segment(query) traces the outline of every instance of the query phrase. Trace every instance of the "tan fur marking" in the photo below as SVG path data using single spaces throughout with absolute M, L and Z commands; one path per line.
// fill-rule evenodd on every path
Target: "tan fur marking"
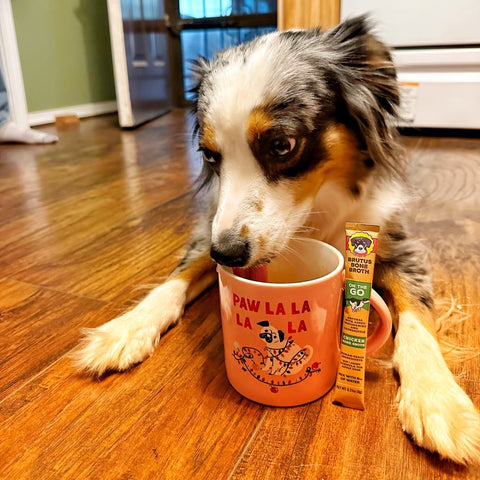
M 246 130 L 247 134 L 247 141 L 252 142 L 260 137 L 265 132 L 272 128 L 273 124 L 272 120 L 268 114 L 264 110 L 258 107 L 252 111 L 247 120 Z
M 263 250 L 265 248 L 266 242 L 265 238 L 264 237 L 260 235 L 258 239 L 258 244 L 259 248 Z
M 204 123 L 201 139 L 203 146 L 214 152 L 219 152 L 219 148 L 215 138 L 215 132 L 213 127 L 207 122 Z
M 295 203 L 301 203 L 308 198 L 315 196 L 322 185 L 327 181 L 334 181 L 348 188 L 351 184 L 353 179 L 358 179 L 361 175 L 361 169 L 365 168 L 360 160 L 361 154 L 358 147 L 358 142 L 353 133 L 344 126 L 340 124 L 336 124 L 328 127 L 321 140 L 324 148 L 327 154 L 325 161 L 321 162 L 318 167 L 308 173 L 300 180 L 292 184 L 294 191 Z
M 257 212 L 262 212 L 264 205 L 262 201 L 257 201 L 254 203 L 254 207 Z
M 248 239 L 248 235 L 250 230 L 248 226 L 244 224 L 241 228 L 240 233 L 240 237 L 244 239 Z

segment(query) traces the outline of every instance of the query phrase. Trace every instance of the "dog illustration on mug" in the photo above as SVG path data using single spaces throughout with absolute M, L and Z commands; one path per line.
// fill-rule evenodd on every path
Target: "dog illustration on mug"
M 294 342 L 294 340 L 290 337 L 286 339 L 283 331 L 277 329 L 267 320 L 256 323 L 263 328 L 258 336 L 266 342 L 265 350 L 267 351 L 266 363 L 264 370 L 268 370 L 270 375 L 283 375 L 294 374 L 300 371 L 313 355 L 313 349 L 309 344 L 302 348 Z
M 258 336 L 265 342 L 264 353 L 253 347 L 240 347 L 238 344 L 234 354 L 235 358 L 246 366 L 248 370 L 261 370 L 269 373 L 268 375 L 284 376 L 297 374 L 305 368 L 312 358 L 313 352 L 313 348 L 309 345 L 302 347 L 296 344 L 290 335 L 287 339 L 284 332 L 270 324 L 268 320 L 256 323 L 262 328 Z M 242 353 L 239 352 L 240 348 Z

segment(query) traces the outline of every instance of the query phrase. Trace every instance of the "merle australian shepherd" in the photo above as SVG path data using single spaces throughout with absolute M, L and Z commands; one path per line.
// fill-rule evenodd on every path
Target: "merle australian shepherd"
M 303 235 L 317 238 L 343 250 L 345 221 L 379 224 L 381 228 L 374 285 L 386 297 L 395 316 L 395 345 L 393 363 L 400 380 L 397 402 L 398 417 L 404 430 L 421 446 L 459 463 L 479 462 L 480 456 L 480 416 L 472 402 L 455 381 L 444 360 L 437 336 L 439 319 L 435 317 L 432 289 L 424 254 L 408 236 L 402 219 L 407 197 L 403 176 L 405 164 L 396 142 L 395 121 L 399 98 L 395 69 L 389 51 L 372 33 L 367 18 L 362 17 L 349 20 L 325 32 L 315 29 L 274 32 L 220 53 L 211 61 L 200 59 L 193 68 L 197 81 L 194 110 L 198 143 L 204 161 L 203 186 L 209 188 L 211 207 L 194 233 L 185 257 L 164 283 L 156 288 L 132 310 L 98 328 L 87 330 L 75 357 L 78 365 L 96 376 L 110 370 L 123 371 L 151 355 L 162 333 L 180 320 L 185 306 L 216 280 L 215 263 L 239 268 L 263 265 L 287 248 L 290 239 Z

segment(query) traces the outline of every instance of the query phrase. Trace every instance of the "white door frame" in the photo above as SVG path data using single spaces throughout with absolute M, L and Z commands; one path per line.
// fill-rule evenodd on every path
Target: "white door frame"
M 107 0 L 108 15 L 112 55 L 118 113 L 120 126 L 125 127 L 131 127 L 135 125 L 130 96 L 130 91 L 124 39 L 123 21 L 120 0 Z
M 3 66 L 2 70 L 7 88 L 9 101 L 10 115 L 12 120 L 21 125 L 28 125 L 28 114 L 22 73 L 12 10 L 10 0 L 0 0 L 0 52 L 3 62 Z

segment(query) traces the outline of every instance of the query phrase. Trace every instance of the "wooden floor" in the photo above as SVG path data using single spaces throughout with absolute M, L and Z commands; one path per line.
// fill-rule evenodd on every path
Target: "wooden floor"
M 414 446 L 396 422 L 394 404 L 397 382 L 390 368 L 369 359 L 366 386 L 366 411 L 356 411 L 332 405 L 331 392 L 317 402 L 297 408 L 278 409 L 261 406 L 240 397 L 229 385 L 225 377 L 217 292 L 214 287 L 187 309 L 183 323 L 166 334 L 152 357 L 129 372 L 94 380 L 74 370 L 68 357 L 80 335 L 80 329 L 102 324 L 141 298 L 149 285 L 159 282 L 177 262 L 191 226 L 190 218 L 200 206 L 189 193 L 200 166 L 183 111 L 176 111 L 134 131 L 120 131 L 113 116 L 82 120 L 81 125 L 59 130 L 60 143 L 47 146 L 0 145 L 0 479 L 168 479 L 350 480 L 363 479 L 480 479 L 479 469 L 458 467 Z M 465 346 L 480 349 L 479 287 L 480 219 L 480 139 L 407 137 L 404 141 L 412 162 L 409 174 L 417 196 L 410 218 L 413 230 L 430 244 L 440 310 L 455 306 L 455 315 L 471 317 L 461 325 Z M 480 358 L 473 358 L 456 367 L 460 383 L 480 407 Z M 377 355 L 387 360 L 392 350 L 392 341 Z

